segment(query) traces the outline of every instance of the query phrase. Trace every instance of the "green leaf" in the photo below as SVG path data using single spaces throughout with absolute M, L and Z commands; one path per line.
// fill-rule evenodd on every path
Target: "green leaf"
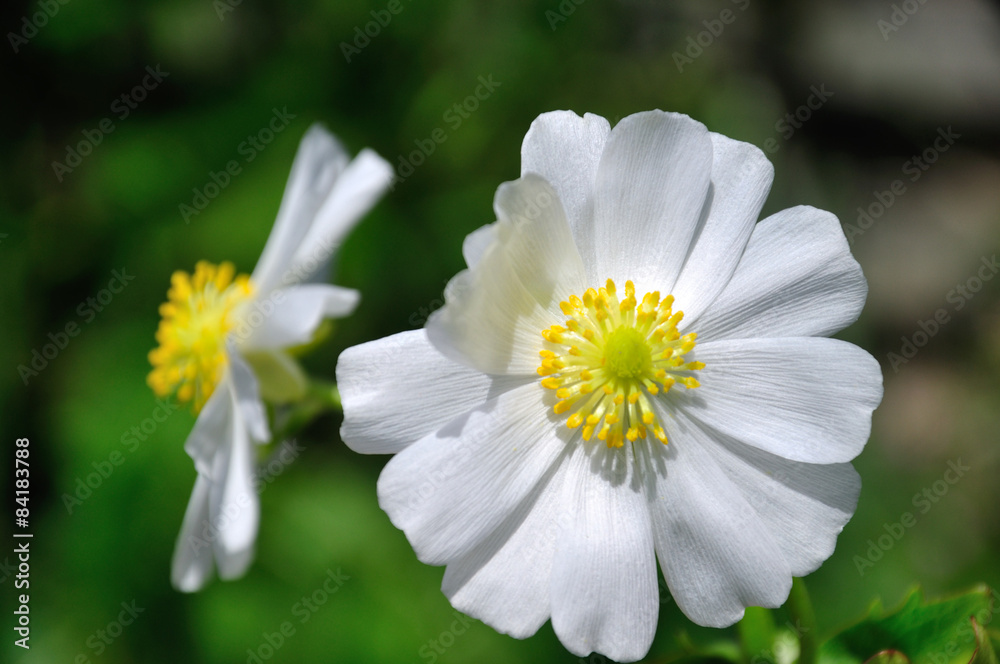
M 965 594 L 938 602 L 924 604 L 920 590 L 914 590 L 900 609 L 884 617 L 880 604 L 874 604 L 868 618 L 825 643 L 820 650 L 820 664 L 863 664 L 870 661 L 876 664 L 997 664 L 995 653 L 984 628 L 993 618 L 996 601 L 993 591 L 985 586 L 981 586 Z
M 969 664 L 999 664 L 991 640 L 983 626 L 979 624 L 975 617 L 970 618 L 970 619 L 975 636 L 976 650 Z

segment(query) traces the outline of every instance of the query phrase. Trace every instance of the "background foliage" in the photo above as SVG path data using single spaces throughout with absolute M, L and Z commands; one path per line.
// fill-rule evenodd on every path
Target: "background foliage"
M 349 345 L 419 326 L 440 303 L 444 282 L 460 268 L 463 235 L 491 220 L 496 185 L 519 176 L 519 144 L 533 117 L 550 109 L 596 112 L 613 120 L 650 107 L 685 112 L 724 134 L 767 148 L 777 174 L 764 214 L 805 203 L 838 213 L 870 282 L 870 299 L 861 320 L 841 335 L 871 351 L 883 363 L 887 389 L 870 444 L 856 463 L 864 482 L 858 513 L 844 530 L 833 558 L 808 579 L 821 629 L 828 635 L 862 617 L 875 595 L 894 608 L 918 582 L 931 598 L 981 582 L 1000 586 L 996 431 L 1000 422 L 1000 284 L 989 267 L 1000 240 L 997 144 L 1000 103 L 1000 13 L 986 2 L 867 2 L 510 0 L 491 2 L 409 0 L 386 1 L 91 0 L 34 0 L 3 5 L 5 101 L 0 108 L 0 413 L 4 444 L 3 494 L 10 497 L 14 438 L 31 437 L 32 650 L 15 649 L 5 626 L 5 662 L 243 662 L 268 653 L 285 621 L 295 629 L 265 661 L 573 662 L 547 625 L 525 642 L 459 620 L 439 590 L 442 569 L 423 566 L 377 506 L 374 482 L 385 459 L 356 456 L 339 443 L 337 417 L 322 418 L 298 439 L 305 451 L 265 488 L 257 561 L 245 579 L 184 596 L 169 587 L 169 559 L 195 473 L 181 446 L 194 420 L 184 409 L 155 424 L 157 403 L 144 383 L 158 313 L 172 271 L 205 259 L 251 271 L 271 226 L 298 141 L 312 121 L 322 121 L 355 152 L 369 145 L 398 167 L 440 127 L 446 136 L 355 231 L 340 253 L 335 280 L 363 292 L 362 306 L 306 364 L 314 374 L 332 378 L 337 354 Z M 694 627 L 664 594 L 659 631 L 650 657 L 667 657 L 691 643 L 710 643 L 730 635 Z M 195 217 L 180 214 L 232 159 L 241 169 Z M 80 331 L 34 376 L 19 370 L 72 322 Z M 52 168 L 106 120 L 114 126 L 69 173 Z M 65 499 L 117 452 L 121 461 L 79 505 Z M 301 607 L 332 571 L 350 578 L 315 612 Z M 295 117 L 261 150 L 243 144 L 267 125 L 276 109 Z M 147 66 L 169 73 L 130 108 L 115 102 L 147 78 Z M 101 640 L 125 602 L 144 609 L 111 643 Z M 948 129 L 960 136 L 923 168 L 910 163 Z M 474 93 L 482 77 L 500 84 L 465 117 L 453 108 Z M 100 298 L 117 269 L 135 278 L 99 310 L 87 298 Z M 0 571 L 5 620 L 15 596 L 12 573 Z

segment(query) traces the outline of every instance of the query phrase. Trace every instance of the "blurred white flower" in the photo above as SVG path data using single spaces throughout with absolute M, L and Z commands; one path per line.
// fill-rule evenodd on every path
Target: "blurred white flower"
M 759 149 L 714 133 L 686 116 L 655 111 L 625 117 L 612 131 L 604 118 L 556 111 L 537 118 L 523 142 L 521 179 L 500 186 L 494 203 L 498 221 L 467 236 L 463 249 L 468 267 L 448 284 L 445 303 L 425 328 L 350 348 L 339 359 L 337 374 L 345 412 L 342 439 L 360 453 L 395 453 L 377 483 L 380 504 L 426 564 L 447 565 L 442 589 L 455 607 L 518 639 L 533 634 L 550 616 L 557 636 L 580 657 L 594 651 L 625 662 L 643 658 L 651 645 L 658 617 L 657 558 L 672 595 L 686 615 L 701 625 L 725 627 L 740 619 L 747 605 L 780 606 L 787 598 L 793 577 L 813 572 L 834 550 L 836 537 L 855 509 L 861 480 L 848 462 L 863 450 L 882 391 L 879 365 L 869 354 L 849 343 L 823 338 L 855 321 L 865 300 L 867 285 L 834 215 L 809 207 L 792 208 L 755 223 L 772 181 L 772 167 Z
M 333 252 L 363 214 L 371 208 L 390 183 L 392 167 L 374 152 L 365 149 L 352 161 L 337 140 L 317 124 L 305 134 L 297 152 L 275 224 L 252 276 L 236 275 L 232 264 L 199 263 L 192 277 L 183 272 L 174 272 L 156 338 L 160 346 L 149 354 L 153 369 L 147 380 L 159 397 L 175 393 L 178 401 L 191 402 L 198 419 L 184 447 L 195 463 L 197 477 L 176 546 L 172 566 L 172 583 L 181 591 L 197 591 L 207 583 L 216 564 L 220 578 L 231 579 L 243 575 L 252 561 L 259 520 L 259 502 L 253 481 L 256 462 L 255 444 L 269 443 L 271 435 L 263 402 L 288 403 L 303 397 L 308 380 L 287 349 L 309 342 L 324 319 L 350 315 L 360 298 L 355 290 L 309 281 L 324 277 Z

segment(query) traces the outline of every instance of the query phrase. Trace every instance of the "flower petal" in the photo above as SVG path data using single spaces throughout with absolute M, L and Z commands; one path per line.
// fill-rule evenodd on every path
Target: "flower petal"
M 552 185 L 561 202 L 574 238 L 586 264 L 592 265 L 594 260 L 593 207 L 593 193 L 598 167 L 610 130 L 609 122 L 602 117 L 589 113 L 581 117 L 570 111 L 556 111 L 542 114 L 533 121 L 522 143 L 522 176 L 532 173 L 540 175 Z
M 197 592 L 205 586 L 211 577 L 214 567 L 212 545 L 202 537 L 202 531 L 210 522 L 208 496 L 211 482 L 199 472 L 184 517 L 173 555 L 171 566 L 171 581 L 174 587 L 183 592 Z
M 483 226 L 468 234 L 464 239 L 462 250 L 464 258 L 468 267 L 473 268 L 479 262 L 489 245 L 496 240 L 496 224 L 492 223 Z
M 861 487 L 860 477 L 850 463 L 820 465 L 790 461 L 741 443 L 720 433 L 696 433 L 700 443 L 710 450 L 716 462 L 738 489 L 746 501 L 757 513 L 790 566 L 792 576 L 804 576 L 814 571 L 833 553 L 838 535 L 854 513 Z
M 494 206 L 497 215 L 496 232 L 498 240 L 502 242 L 514 272 L 525 288 L 537 302 L 558 318 L 564 317 L 558 303 L 575 293 L 581 293 L 587 286 L 585 270 L 556 193 L 548 182 L 538 175 L 529 174 L 518 180 L 501 184 L 496 194 Z
M 391 183 L 394 172 L 392 166 L 371 149 L 363 149 L 343 171 L 317 213 L 313 223 L 299 245 L 282 279 L 282 285 L 313 280 L 315 275 L 320 275 L 345 237 L 359 220 L 372 208 Z M 323 275 L 319 278 L 325 280 L 327 276 Z
M 247 350 L 280 349 L 308 343 L 324 318 L 344 316 L 353 310 L 360 298 L 357 291 L 327 284 L 304 284 L 286 289 L 272 291 L 268 297 L 256 300 L 249 306 L 232 332 Z
M 232 405 L 230 381 L 227 375 L 219 384 L 213 392 L 199 414 L 193 427 L 184 445 L 185 452 L 193 459 L 198 475 L 211 476 L 215 455 L 221 446 L 228 443 L 228 435 L 229 421 L 232 416 Z
M 707 308 L 723 289 L 735 271 L 749 239 L 771 186 L 773 178 L 773 167 L 762 151 L 748 143 L 731 139 L 716 133 L 712 133 L 713 156 L 711 182 L 707 203 L 690 252 L 672 293 L 687 318 L 696 318 Z
M 405 532 L 419 559 L 428 564 L 445 564 L 469 552 L 492 533 L 540 483 L 566 449 L 566 443 L 573 432 L 560 423 L 545 402 L 544 390 L 532 383 L 503 393 L 401 451 L 387 463 L 378 481 L 379 503 L 394 524 Z
M 558 199 L 548 183 L 538 176 L 530 175 L 499 187 L 495 204 L 498 220 L 495 225 L 497 240 L 488 246 L 476 266 L 455 276 L 446 289 L 446 305 L 432 314 L 427 325 L 428 336 L 440 352 L 457 361 L 490 374 L 533 374 L 540 362 L 537 353 L 542 343 L 541 331 L 563 318 L 558 303 L 574 292 L 582 292 L 585 282 L 582 262 L 572 240 Z
M 682 114 L 650 111 L 627 116 L 614 127 L 606 143 L 596 177 L 594 207 L 594 241 L 599 250 L 590 278 L 601 282 L 609 277 L 621 283 L 631 279 L 640 292 L 656 290 L 670 293 L 687 255 L 705 204 L 711 177 L 713 150 L 708 131 L 702 124 Z
M 259 500 L 253 485 L 254 469 L 254 448 L 245 422 L 242 417 L 234 417 L 231 421 L 229 444 L 221 448 L 216 456 L 209 494 L 209 511 L 214 537 L 213 545 L 220 578 L 233 579 L 243 575 L 253 558 L 253 551 L 259 524 Z M 233 409 L 238 412 L 240 408 L 233 393 Z
M 557 542 L 564 538 L 572 525 L 572 505 L 565 498 L 563 488 L 568 463 L 557 464 L 550 481 L 542 483 L 528 499 L 486 539 L 465 555 L 449 563 L 442 584 L 442 590 L 455 608 L 486 623 L 501 632 L 517 638 L 525 638 L 535 633 L 550 616 L 550 593 L 552 562 Z
M 233 403 L 232 413 L 235 419 L 239 420 L 245 432 L 254 440 L 259 443 L 267 443 L 271 438 L 266 411 L 260 397 L 259 385 L 255 376 L 246 362 L 235 349 L 231 341 L 227 346 L 227 352 L 229 363 L 229 370 L 228 375 Z M 236 440 L 231 433 L 229 440 Z M 217 477 L 212 475 L 213 481 Z
M 865 351 L 847 342 L 827 338 L 799 337 L 795 338 L 726 340 L 700 343 L 692 353 L 707 366 L 699 372 L 701 387 L 685 394 L 671 394 L 678 406 L 697 420 L 744 443 L 791 460 L 812 463 L 839 463 L 851 460 L 861 452 L 869 436 L 872 412 L 882 398 L 882 378 L 879 363 Z
M 313 124 L 305 134 L 299 146 L 273 228 L 251 278 L 258 292 L 266 292 L 278 285 L 315 218 L 321 206 L 350 160 L 348 155 L 338 140 L 319 124 Z
M 249 365 L 259 385 L 261 398 L 269 403 L 278 404 L 285 404 L 299 401 L 306 396 L 309 385 L 309 379 L 297 361 L 288 353 L 282 350 L 244 351 L 243 356 Z
M 305 288 L 312 292 L 322 291 L 323 295 L 323 318 L 343 318 L 352 314 L 360 302 L 360 294 L 357 290 L 329 284 L 308 284 L 297 288 Z
M 698 320 L 686 318 L 684 328 L 697 331 L 702 339 L 810 336 L 829 336 L 856 320 L 864 304 L 868 287 L 860 267 L 852 255 L 836 215 L 807 206 L 798 206 L 772 215 L 756 226 L 740 263 L 725 289 Z
M 725 627 L 739 621 L 747 606 L 777 607 L 785 602 L 791 587 L 791 569 L 764 523 L 716 462 L 703 441 L 704 433 L 681 413 L 675 413 L 675 418 L 665 424 L 672 441 L 669 445 L 643 446 L 638 449 L 648 467 L 644 468 L 656 550 L 664 577 L 674 599 L 685 615 L 698 624 L 711 627 Z
M 489 376 L 446 358 L 431 345 L 424 330 L 413 330 L 349 348 L 340 355 L 335 371 L 345 414 L 340 436 L 348 446 L 357 452 L 371 454 L 394 454 L 439 429 L 449 422 L 512 387 L 523 384 L 523 380 Z
M 425 327 L 429 339 L 441 353 L 450 359 L 481 372 L 497 375 L 510 374 L 530 375 L 539 364 L 537 350 L 542 330 L 554 323 L 518 282 L 500 246 L 497 242 L 490 246 L 478 267 L 481 271 L 464 270 L 450 280 L 445 290 L 446 305 L 431 314 Z
M 581 657 L 595 651 L 618 661 L 636 661 L 648 653 L 656 628 L 659 598 L 651 522 L 647 502 L 636 475 L 630 447 L 609 449 L 597 443 L 588 450 L 578 443 L 567 474 L 565 502 L 575 517 L 572 524 L 557 544 L 552 573 L 552 625 L 560 640 L 569 651 Z

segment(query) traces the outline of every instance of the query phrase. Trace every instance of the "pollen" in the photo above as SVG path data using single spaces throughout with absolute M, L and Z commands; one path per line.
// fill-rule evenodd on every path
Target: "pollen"
M 174 393 L 179 402 L 191 402 L 194 413 L 200 412 L 222 378 L 227 364 L 225 341 L 227 333 L 234 327 L 238 319 L 235 310 L 253 294 L 248 275 L 235 275 L 235 267 L 227 261 L 217 266 L 202 260 L 197 264 L 193 276 L 181 270 L 172 274 L 167 303 L 160 305 L 161 320 L 155 336 L 159 346 L 150 352 L 148 358 L 153 367 L 147 378 L 147 383 L 160 398 Z
M 668 440 L 651 402 L 678 385 L 691 390 L 701 385 L 691 372 L 702 370 L 705 363 L 683 359 L 696 345 L 696 333 L 680 334 L 677 327 L 683 318 L 683 312 L 673 310 L 674 298 L 670 294 L 661 300 L 660 292 L 650 292 L 637 301 L 633 282 L 627 280 L 622 300 L 613 281 L 608 279 L 604 287 L 588 289 L 582 296 L 572 295 L 559 306 L 567 318 L 564 325 L 554 325 L 542 331 L 541 361 L 537 373 L 542 377 L 541 386 L 555 391 L 554 413 L 567 416 L 566 426 L 573 429 L 581 428 L 585 442 L 595 436 L 609 447 L 619 447 L 651 436 L 666 445 Z

